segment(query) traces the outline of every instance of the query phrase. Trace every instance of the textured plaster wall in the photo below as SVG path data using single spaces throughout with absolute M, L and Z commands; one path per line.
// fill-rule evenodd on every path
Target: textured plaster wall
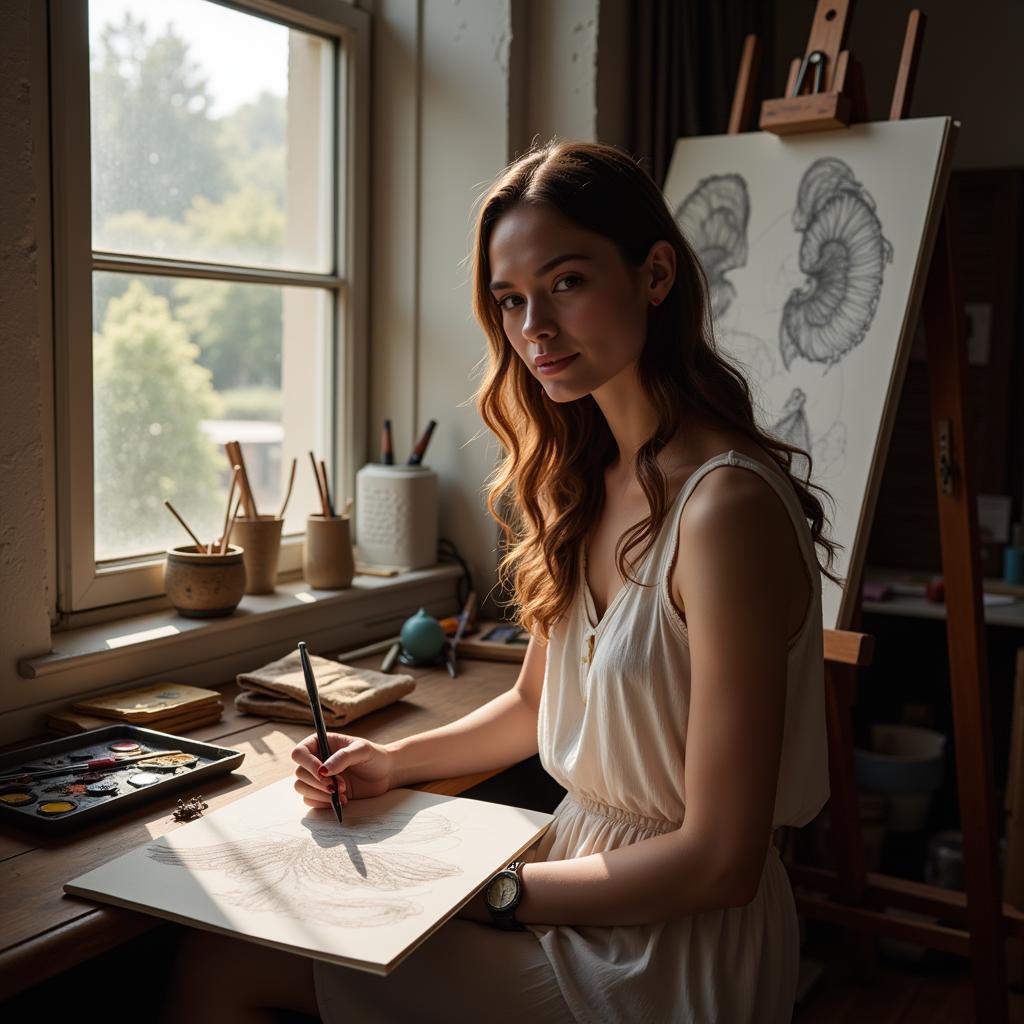
M 42 375 L 49 362 L 44 346 L 47 300 L 40 283 L 40 218 L 49 198 L 39 192 L 40 163 L 45 164 L 45 154 L 39 154 L 40 134 L 38 85 L 31 59 L 34 25 L 29 12 L 36 0 L 6 0 L 0 7 L 0 274 L 0 508 L 0 708 L 16 704 L 28 683 L 17 673 L 17 658 L 46 651 L 49 647 L 48 595 L 44 471 L 44 426 L 49 415 L 42 389 Z
M 594 139 L 598 128 L 598 0 L 428 0 L 378 0 L 370 8 L 375 15 L 373 256 L 370 438 L 374 447 L 383 417 L 391 417 L 399 460 L 430 417 L 439 420 L 426 461 L 439 473 L 441 484 L 441 534 L 452 539 L 469 562 L 482 600 L 494 585 L 497 556 L 497 528 L 484 508 L 484 488 L 498 455 L 493 439 L 484 431 L 473 401 L 478 365 L 486 353 L 486 342 L 471 313 L 470 262 L 474 204 L 484 187 L 533 136 Z M 622 34 L 607 45 L 609 75 L 625 67 L 621 51 Z M 619 91 L 612 87 L 616 109 L 608 124 L 620 125 Z M 621 16 L 619 0 L 605 0 Z
M 526 123 L 527 143 L 536 135 L 544 142 L 554 136 L 564 139 L 595 140 L 597 131 L 597 99 L 596 86 L 598 47 L 599 0 L 560 0 L 556 4 L 533 0 L 529 13 L 527 88 L 528 115 Z

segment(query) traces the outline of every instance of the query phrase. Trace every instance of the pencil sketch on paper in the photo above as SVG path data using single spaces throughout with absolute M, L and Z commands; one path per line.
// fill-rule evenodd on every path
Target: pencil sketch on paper
M 761 270 L 764 293 L 776 279 L 772 263 L 780 258 L 777 252 L 751 252 L 748 231 L 751 214 L 750 188 L 744 175 L 733 172 L 704 176 L 676 207 L 675 218 L 707 275 L 711 312 L 722 349 L 739 365 L 750 383 L 763 427 L 779 438 L 812 454 L 818 479 L 829 478 L 840 467 L 847 448 L 847 425 L 842 416 L 842 384 L 840 380 L 834 402 L 819 403 L 815 430 L 807 411 L 807 394 L 796 378 L 786 384 L 798 358 L 820 366 L 824 374 L 864 340 L 878 307 L 885 264 L 892 261 L 893 247 L 883 234 L 874 199 L 843 160 L 830 156 L 815 159 L 801 176 L 790 223 L 801 236 L 797 261 L 804 281 L 791 289 L 781 311 L 777 349 L 757 334 L 739 329 L 725 313 L 742 313 L 743 299 L 728 274 L 753 262 L 752 270 Z M 792 469 L 799 476 L 807 476 L 806 460 L 797 460 Z M 787 396 L 779 406 L 764 397 L 769 393 Z M 821 413 L 831 406 L 832 421 L 821 423 Z
M 344 927 L 378 927 L 423 912 L 414 895 L 430 882 L 462 874 L 462 868 L 414 848 L 444 838 L 458 845 L 457 826 L 442 814 L 393 812 L 347 820 L 343 830 L 330 817 L 310 815 L 303 822 L 313 838 L 264 829 L 258 833 L 215 844 L 189 848 L 174 848 L 159 840 L 146 848 L 149 858 L 161 864 L 209 874 L 210 893 L 242 909 L 283 915 L 299 920 Z
M 780 328 L 780 351 L 787 370 L 798 356 L 831 367 L 863 340 L 875 316 L 882 287 L 883 269 L 893 258 L 893 246 L 884 238 L 874 199 L 841 158 L 825 157 L 815 160 L 802 176 L 792 217 L 793 228 L 802 234 L 799 252 L 799 267 L 809 280 L 805 286 L 794 290 L 785 303 Z
M 750 213 L 749 191 L 745 179 L 736 172 L 705 177 L 676 209 L 675 218 L 688 242 L 694 250 L 707 277 L 713 319 L 719 320 L 736 296 L 736 288 L 725 274 L 746 265 L 748 254 L 747 231 Z

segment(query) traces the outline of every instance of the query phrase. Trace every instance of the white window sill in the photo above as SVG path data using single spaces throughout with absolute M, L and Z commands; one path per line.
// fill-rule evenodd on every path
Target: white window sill
M 169 609 L 53 633 L 50 653 L 19 661 L 19 674 L 31 682 L 18 706 L 0 716 L 0 742 L 41 731 L 45 713 L 81 696 L 122 688 L 127 684 L 164 679 L 201 686 L 222 684 L 239 672 L 251 670 L 288 652 L 299 639 L 305 639 L 315 654 L 354 648 L 397 634 L 404 620 L 422 607 L 437 617 L 458 613 L 455 582 L 462 573 L 456 565 L 443 564 L 386 578 L 356 575 L 351 588 L 335 591 L 312 590 L 304 581 L 280 583 L 273 594 L 245 596 L 233 615 L 217 619 L 188 619 Z

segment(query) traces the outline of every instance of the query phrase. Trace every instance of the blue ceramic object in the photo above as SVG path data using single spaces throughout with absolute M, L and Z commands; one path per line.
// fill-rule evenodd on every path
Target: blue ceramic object
M 1009 546 L 1003 549 L 1003 577 L 1006 582 L 1017 585 L 1024 584 L 1024 547 Z
M 417 661 L 430 662 L 436 659 L 442 652 L 445 641 L 445 634 L 438 621 L 421 608 L 416 614 L 405 621 L 400 632 L 400 638 L 404 651 Z

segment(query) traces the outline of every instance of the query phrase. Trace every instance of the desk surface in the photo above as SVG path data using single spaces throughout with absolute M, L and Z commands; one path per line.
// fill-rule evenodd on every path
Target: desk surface
M 11 828 L 0 828 L 0 868 L 7 898 L 0 922 L 0 1001 L 57 973 L 164 923 L 157 917 L 95 904 L 63 893 L 63 883 L 137 846 L 181 827 L 172 818 L 179 792 L 107 821 L 60 838 L 40 836 Z M 452 680 L 443 669 L 408 669 L 417 679 L 417 688 L 406 698 L 353 723 L 346 732 L 386 742 L 449 723 L 510 688 L 518 675 L 520 665 L 461 658 L 458 678 Z M 220 721 L 187 734 L 193 737 L 241 750 L 246 756 L 238 770 L 202 785 L 202 795 L 211 812 L 293 773 L 290 753 L 297 741 L 312 731 L 310 726 L 269 721 L 237 712 L 234 705 L 235 684 L 222 687 L 226 711 Z M 458 794 L 496 773 L 489 772 L 425 784 L 419 788 L 439 793 Z M 351 663 L 377 669 L 381 655 Z

